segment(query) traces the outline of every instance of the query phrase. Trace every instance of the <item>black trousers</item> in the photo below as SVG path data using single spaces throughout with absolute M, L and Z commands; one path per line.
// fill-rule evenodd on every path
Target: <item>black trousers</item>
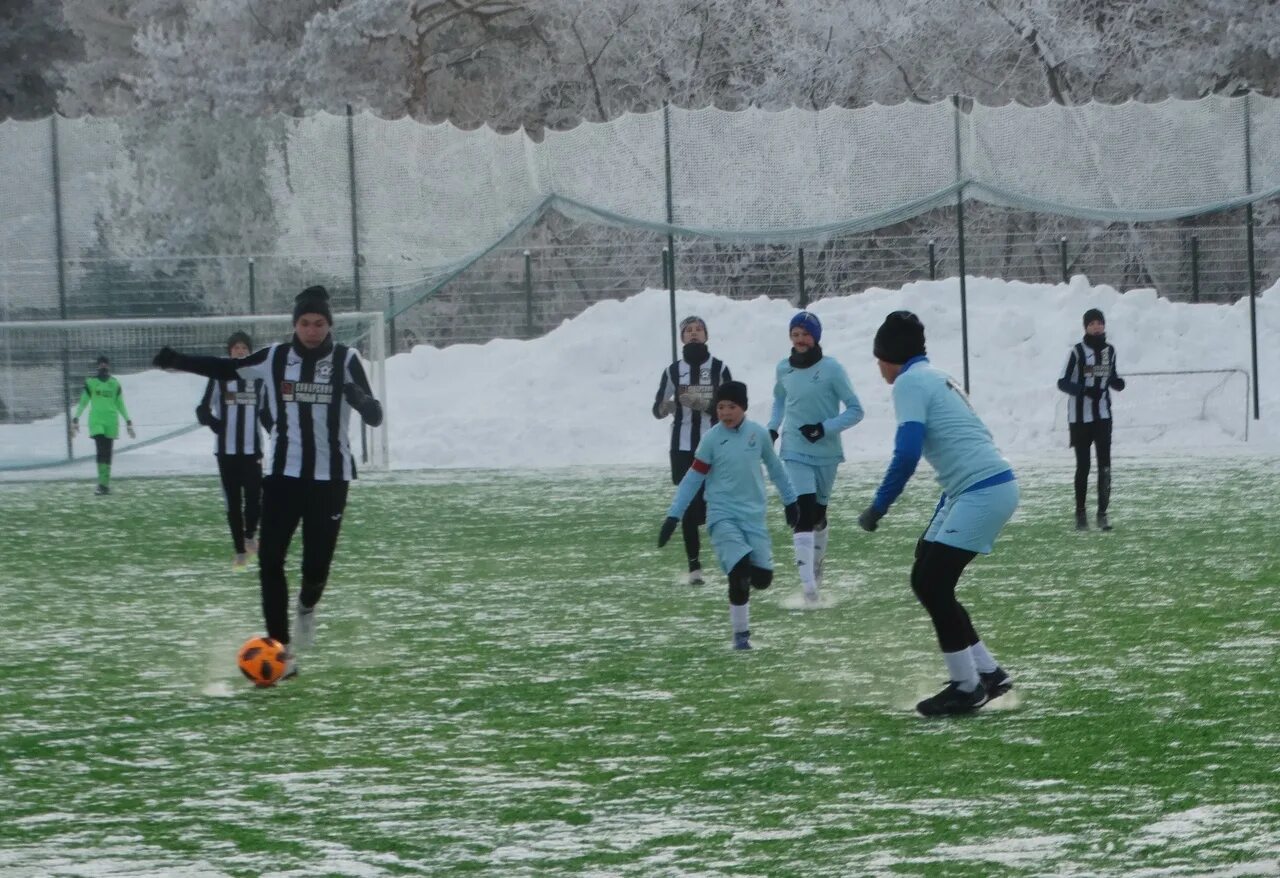
M 345 481 L 313 481 L 281 476 L 268 476 L 263 481 L 263 504 L 259 555 L 261 598 L 268 636 L 285 643 L 290 641 L 288 611 L 289 596 L 285 567 L 287 552 L 295 531 L 301 522 L 303 547 L 301 603 L 309 608 L 318 602 L 326 584 L 340 529 L 350 484 Z
M 1098 513 L 1105 513 L 1110 505 L 1112 419 L 1105 419 L 1087 423 L 1074 423 L 1069 425 L 1070 443 L 1075 452 L 1076 466 L 1074 485 L 1076 511 L 1081 514 L 1085 513 L 1090 465 L 1090 445 L 1095 445 L 1098 465 Z
M 911 586 L 918 600 L 930 615 L 940 648 L 944 653 L 958 652 L 979 642 L 979 637 L 966 610 L 956 598 L 955 591 L 960 575 L 977 553 L 931 541 L 919 540 L 916 549 L 916 559 L 911 572 Z
M 686 511 L 681 521 L 682 535 L 687 557 L 690 563 L 690 570 L 695 569 L 693 564 L 699 560 L 700 540 L 699 528 L 706 520 L 705 485 L 698 492 Z M 693 451 L 670 451 L 673 484 L 678 485 L 692 465 L 695 456 Z
M 262 473 L 261 458 L 253 455 L 220 455 L 216 457 L 226 505 L 226 515 L 236 552 L 245 553 L 245 538 L 253 538 L 257 530 L 261 511 Z
M 110 465 L 112 462 L 112 458 L 114 439 L 108 437 L 102 434 L 92 436 L 95 445 L 96 457 L 96 463 Z

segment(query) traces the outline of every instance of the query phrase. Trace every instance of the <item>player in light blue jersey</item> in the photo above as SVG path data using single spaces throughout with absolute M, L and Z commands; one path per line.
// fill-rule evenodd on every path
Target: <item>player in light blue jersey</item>
M 917 547 L 910 579 L 913 592 L 930 615 L 951 680 L 940 693 L 918 703 L 917 710 L 926 717 L 970 712 L 1012 688 L 1011 678 L 998 664 L 980 639 L 965 609 L 956 598 L 955 589 L 964 568 L 978 554 L 990 554 L 995 540 L 1018 506 L 1019 490 L 1012 469 L 996 447 L 991 435 L 955 379 L 928 363 L 923 325 L 912 312 L 899 311 L 889 314 L 875 336 L 874 351 L 883 379 L 890 384 L 898 423 L 893 458 L 871 505 L 858 518 L 863 530 L 874 531 L 913 474 L 922 455 L 934 469 L 944 492 Z
M 766 468 L 783 501 L 788 524 L 794 526 L 799 514 L 794 489 L 765 428 L 745 418 L 748 400 L 746 384 L 730 380 L 718 386 L 714 397 L 718 422 L 699 442 L 692 465 L 681 481 L 659 534 L 658 547 L 666 545 L 692 500 L 705 485 L 708 533 L 719 561 L 729 580 L 730 617 L 735 649 L 750 649 L 749 601 L 751 590 L 767 588 L 773 580 L 771 544 L 766 521 L 766 495 L 761 463 Z
M 865 415 L 843 366 L 835 359 L 825 356 L 820 345 L 822 326 L 817 316 L 804 310 L 791 318 L 789 332 L 793 353 L 777 365 L 772 412 L 768 424 L 771 437 L 782 436 L 780 456 L 799 495 L 800 517 L 793 536 L 796 561 L 806 604 L 817 605 L 829 533 L 827 510 L 839 463 L 844 461 L 841 433 L 861 421 Z

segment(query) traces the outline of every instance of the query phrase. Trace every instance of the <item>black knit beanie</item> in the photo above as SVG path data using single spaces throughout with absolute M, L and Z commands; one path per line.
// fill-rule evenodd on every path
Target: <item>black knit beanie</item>
M 735 403 L 745 411 L 748 407 L 747 385 L 738 381 L 728 381 L 719 385 L 714 395 L 714 402 L 729 401 Z
M 918 317 L 914 313 L 904 310 L 890 313 L 875 335 L 873 347 L 874 356 L 882 361 L 902 365 L 914 357 L 926 354 L 924 328 Z
M 316 285 L 304 289 L 295 299 L 295 306 L 293 312 L 293 319 L 295 323 L 305 314 L 321 314 L 332 325 L 333 319 L 329 301 L 329 294 L 325 287 L 320 285 Z
M 1083 324 L 1086 329 L 1091 322 L 1096 321 L 1103 323 L 1105 325 L 1106 321 L 1102 311 L 1095 308 L 1091 308 L 1084 313 L 1083 318 Z

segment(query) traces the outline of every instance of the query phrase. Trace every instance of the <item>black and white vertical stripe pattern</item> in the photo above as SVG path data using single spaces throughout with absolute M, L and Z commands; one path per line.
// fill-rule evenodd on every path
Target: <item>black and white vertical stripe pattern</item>
M 1097 400 L 1085 395 L 1070 397 L 1068 405 L 1068 423 L 1088 423 L 1112 419 L 1111 402 L 1108 384 L 1112 376 L 1116 374 L 1114 346 L 1107 344 L 1100 350 L 1096 350 L 1082 343 L 1077 343 L 1071 350 L 1061 378 L 1087 389 L 1097 387 L 1103 389 Z
M 264 395 L 264 383 L 260 380 L 248 381 L 241 379 L 226 381 L 209 379 L 201 405 L 207 408 L 212 416 L 222 422 L 222 432 L 215 436 L 215 454 L 236 456 L 245 455 L 257 457 L 263 454 L 262 436 L 259 418 Z
M 335 344 L 324 353 L 303 355 L 288 342 L 262 349 L 239 362 L 239 375 L 246 380 L 260 379 L 265 382 L 268 413 L 273 424 L 271 442 L 272 455 L 268 472 L 272 475 L 323 481 L 349 481 L 357 476 L 347 434 L 351 408 L 344 400 L 342 390 L 346 381 L 354 382 L 372 396 L 372 391 L 357 352 L 343 345 Z
M 722 383 L 732 380 L 729 369 L 718 359 L 713 357 L 698 366 L 693 366 L 683 359 L 671 364 L 662 374 L 654 405 L 654 416 L 659 414 L 659 406 L 665 400 L 675 401 L 678 394 L 683 387 L 694 385 L 710 386 L 712 394 Z M 680 405 L 677 400 L 674 411 L 671 440 L 671 451 L 695 451 L 703 434 L 717 424 L 717 418 L 712 414 Z

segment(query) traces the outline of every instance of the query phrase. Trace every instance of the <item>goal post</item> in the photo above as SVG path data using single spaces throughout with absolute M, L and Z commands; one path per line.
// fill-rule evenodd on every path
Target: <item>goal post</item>
M 254 350 L 292 338 L 293 317 L 289 314 L 206 317 L 27 321 L 0 322 L 0 471 L 40 469 L 93 458 L 93 445 L 84 434 L 73 440 L 70 429 L 73 410 L 80 398 L 85 378 L 93 373 L 100 354 L 109 357 L 112 374 L 118 377 L 138 438 L 130 439 L 122 427 L 116 449 L 119 454 L 146 450 L 171 471 L 183 457 L 206 460 L 213 450 L 210 436 L 186 437 L 199 427 L 194 416 L 208 379 L 183 373 L 167 373 L 150 365 L 155 352 L 167 345 L 190 354 L 226 356 L 226 341 L 232 332 L 243 331 L 252 337 Z M 334 340 L 359 350 L 374 390 L 386 410 L 386 348 L 385 317 L 381 311 L 336 313 L 333 325 Z M 386 419 L 380 427 L 371 429 L 367 443 L 353 432 L 351 438 L 353 452 L 360 457 L 362 447 L 368 450 L 367 467 L 377 470 L 389 469 L 390 453 Z M 352 420 L 365 429 L 359 418 Z

